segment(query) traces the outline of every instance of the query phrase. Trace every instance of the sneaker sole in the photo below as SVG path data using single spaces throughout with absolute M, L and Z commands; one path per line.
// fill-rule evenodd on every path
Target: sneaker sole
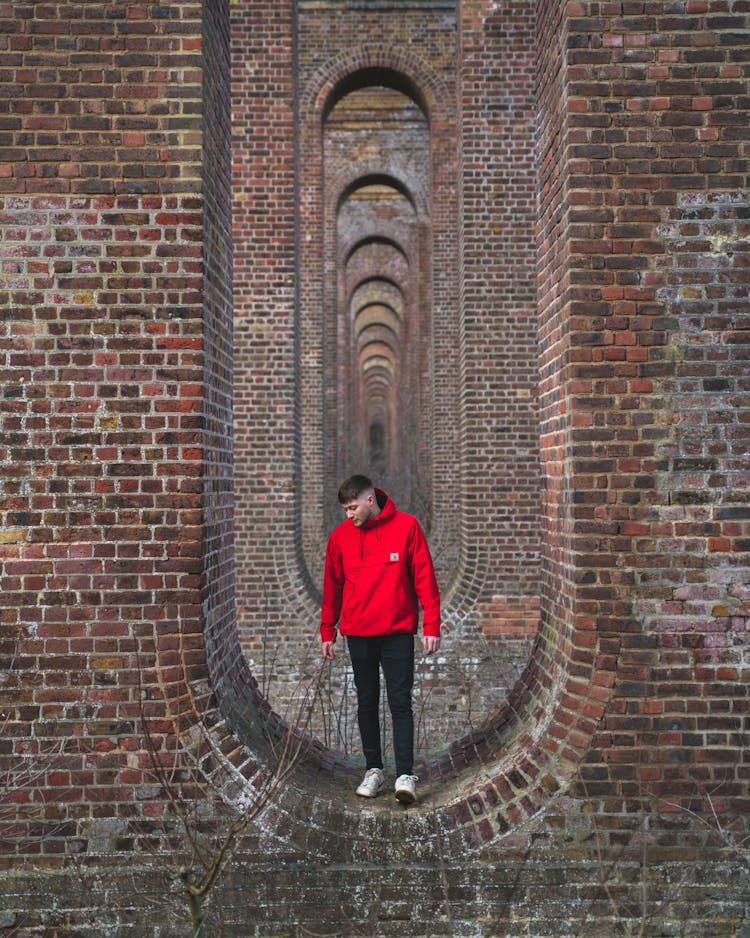
M 398 801 L 402 804 L 406 805 L 415 803 L 417 797 L 409 791 L 403 789 L 395 792 L 395 796 Z
M 367 798 L 374 798 L 380 794 L 381 788 L 374 792 L 364 791 L 357 789 L 356 791 L 356 795 Z

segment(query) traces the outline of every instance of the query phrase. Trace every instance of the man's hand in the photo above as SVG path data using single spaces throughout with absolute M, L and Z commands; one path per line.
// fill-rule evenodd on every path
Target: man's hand
M 322 653 L 324 658 L 332 661 L 335 657 L 334 650 L 334 641 L 322 641 Z
M 439 649 L 441 641 L 440 637 L 436 636 L 423 635 L 423 648 L 426 655 L 429 655 L 435 652 Z

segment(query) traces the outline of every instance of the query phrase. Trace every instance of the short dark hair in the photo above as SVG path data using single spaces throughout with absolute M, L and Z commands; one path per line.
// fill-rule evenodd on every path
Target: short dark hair
M 367 477 L 356 473 L 343 482 L 338 491 L 338 499 L 340 504 L 346 504 L 361 497 L 363 493 L 374 489 L 373 482 Z

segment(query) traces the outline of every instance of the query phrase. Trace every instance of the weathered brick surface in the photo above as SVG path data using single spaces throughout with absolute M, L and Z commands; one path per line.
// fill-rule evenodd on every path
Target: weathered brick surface
M 159 819 L 165 805 L 143 803 L 149 776 L 139 698 L 154 696 L 154 648 L 159 647 L 162 684 L 184 699 L 183 662 L 177 652 L 182 635 L 191 669 L 205 673 L 205 653 L 196 656 L 203 624 L 227 609 L 226 520 L 218 537 L 210 515 L 229 506 L 227 353 L 228 273 L 228 172 L 201 185 L 202 146 L 219 157 L 223 147 L 201 129 L 204 66 L 201 5 L 3 4 L 3 107 L 0 302 L 2 310 L 2 530 L 3 758 L 3 798 L 26 805 L 16 824 L 2 811 L 4 855 L 58 856 L 137 846 L 125 818 Z M 162 707 L 156 699 L 149 709 L 154 733 L 163 733 L 172 724 L 157 720 Z M 219 138 L 228 136 L 215 109 Z
M 569 318 L 573 385 L 570 403 L 574 508 L 572 542 L 580 568 L 577 609 L 620 643 L 617 701 L 603 723 L 599 753 L 583 776 L 583 787 L 611 795 L 614 789 L 634 798 L 646 790 L 673 804 L 679 796 L 701 802 L 699 784 L 719 786 L 727 798 L 746 802 L 745 774 L 729 739 L 739 744 L 737 714 L 747 711 L 746 648 L 747 588 L 745 549 L 726 532 L 742 537 L 733 514 L 747 499 L 747 475 L 737 461 L 736 440 L 747 435 L 747 390 L 742 363 L 747 353 L 745 312 L 748 192 L 735 190 L 747 179 L 742 142 L 747 132 L 735 130 L 748 70 L 737 30 L 747 23 L 742 10 L 726 16 L 710 3 L 679 14 L 646 3 L 640 17 L 571 18 L 568 71 L 570 162 Z M 601 43 L 591 31 L 601 29 Z
M 430 431 L 433 509 L 453 497 L 461 515 L 442 530 L 457 552 L 454 634 L 502 636 L 525 648 L 540 621 L 526 669 L 478 679 L 497 686 L 496 708 L 468 734 L 429 735 L 418 808 L 404 812 L 387 797 L 366 806 L 354 796 L 346 758 L 320 741 L 267 806 L 216 889 L 210 922 L 228 934 L 601 935 L 742 935 L 747 929 L 748 508 L 747 11 L 744 2 L 495 4 L 480 2 L 269 3 L 231 4 L 234 26 L 234 325 L 230 317 L 229 4 L 2 3 L 0 366 L 2 388 L 0 575 L 3 666 L 0 771 L 1 932 L 16 935 L 178 935 L 188 927 L 175 876 L 185 845 L 151 761 L 169 766 L 171 791 L 209 827 L 264 786 L 276 726 L 246 661 L 270 633 L 267 655 L 290 656 L 294 630 L 314 629 L 316 609 L 307 571 L 335 467 L 321 402 L 331 380 L 318 361 L 322 297 L 337 299 L 336 233 L 346 241 L 371 207 L 352 201 L 337 230 L 325 212 L 337 196 L 322 185 L 323 148 L 304 150 L 351 74 L 364 68 L 408 74 L 446 161 L 414 179 L 415 205 L 429 191 L 433 270 L 431 409 L 446 425 Z M 426 696 L 445 690 L 452 651 L 423 682 Z M 365 246 L 351 276 L 385 263 L 381 244 Z M 340 135 L 324 155 L 345 165 L 353 138 Z M 383 234 L 401 233 L 398 204 L 383 214 Z M 507 448 L 490 433 L 498 416 L 517 445 Z M 359 41 L 378 19 L 389 22 L 376 43 Z M 496 523 L 487 524 L 489 470 Z M 537 514 L 537 452 L 544 486 Z M 536 197 L 536 253 L 529 239 Z M 321 40 L 332 20 L 341 34 Z
M 449 864 L 441 867 L 434 858 L 411 869 L 409 894 L 404 889 L 403 870 L 362 859 L 356 868 L 316 867 L 289 856 L 286 867 L 269 862 L 251 863 L 243 856 L 232 882 L 227 884 L 221 895 L 225 934 L 244 936 L 294 935 L 306 932 L 362 936 L 412 934 L 420 938 L 440 936 L 554 935 L 561 938 L 587 933 L 602 938 L 626 929 L 640 930 L 644 922 L 639 911 L 640 889 L 646 892 L 660 910 L 645 921 L 646 935 L 716 936 L 741 933 L 745 913 L 741 898 L 718 905 L 716 898 L 737 875 L 736 865 L 726 861 L 696 863 L 696 878 L 677 888 L 674 881 L 682 873 L 679 864 L 668 863 L 658 878 L 650 869 L 647 880 L 637 859 L 622 859 L 619 870 L 635 884 L 631 902 L 609 899 L 604 888 L 591 879 L 589 867 L 578 862 L 559 863 L 552 855 L 543 863 L 503 857 L 501 861 L 479 861 L 470 868 Z M 124 888 L 112 888 L 106 907 L 90 901 L 97 879 L 85 870 L 78 879 L 56 875 L 48 880 L 61 898 L 57 911 L 47 911 L 41 896 L 17 922 L 23 935 L 44 933 L 123 936 L 151 934 L 153 929 L 133 917 L 133 893 Z M 175 910 L 162 904 L 158 935 L 180 938 L 186 930 L 174 917 Z M 137 882 L 143 871 L 138 868 L 126 867 L 126 881 Z M 279 924 L 279 909 L 286 911 L 286 922 Z M 595 911 L 589 919 L 582 910 Z

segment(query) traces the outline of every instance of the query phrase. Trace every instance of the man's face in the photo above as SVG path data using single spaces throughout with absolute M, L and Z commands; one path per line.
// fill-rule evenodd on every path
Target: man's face
M 347 517 L 356 527 L 360 527 L 377 514 L 376 502 L 373 495 L 368 495 L 353 499 L 342 505 Z

